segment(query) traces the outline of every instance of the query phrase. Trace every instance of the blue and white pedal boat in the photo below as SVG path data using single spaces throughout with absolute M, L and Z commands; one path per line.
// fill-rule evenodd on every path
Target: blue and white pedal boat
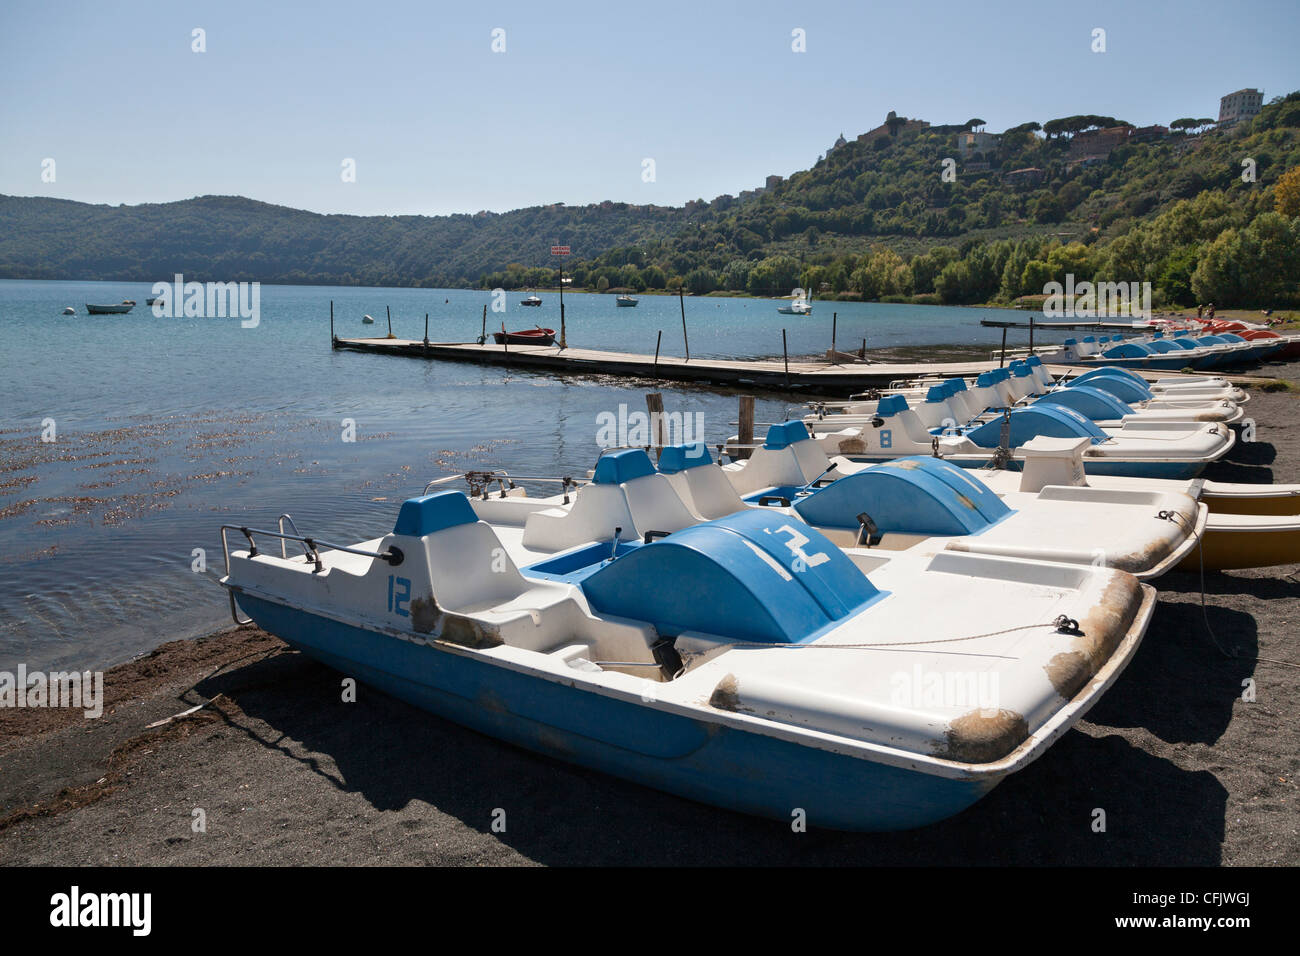
M 1023 456 L 1017 450 L 1034 437 L 1089 438 L 1091 445 L 1083 456 L 1088 473 L 1157 478 L 1192 478 L 1231 449 L 1236 440 L 1231 428 L 1221 423 L 1160 422 L 1125 422 L 1120 428 L 1104 430 L 1072 408 L 1057 404 L 1038 404 L 1007 410 L 1004 417 L 969 427 L 927 428 L 902 395 L 890 395 L 878 401 L 875 415 L 870 421 L 835 429 L 835 415 L 813 423 L 817 440 L 828 455 L 842 455 L 859 462 L 881 462 L 909 456 L 930 454 L 966 467 L 983 467 L 997 461 L 1014 470 L 1023 466 Z
M 896 830 L 929 824 L 964 810 L 1008 776 L 1036 759 L 1098 700 L 1132 659 L 1152 614 L 1154 591 L 1123 570 L 946 551 L 875 555 L 868 549 L 843 549 L 786 513 L 751 509 L 648 540 L 624 540 L 614 531 L 536 560 L 518 529 L 490 522 L 505 499 L 473 500 L 446 490 L 404 502 L 391 534 L 343 550 L 294 535 L 226 527 L 255 545 L 226 553 L 230 599 L 260 626 L 342 673 L 470 728 L 539 752 L 702 802 L 788 822 L 803 815 L 810 825 L 852 830 Z M 278 537 L 299 542 L 307 553 L 287 558 L 268 547 Z M 616 491 L 592 496 L 596 504 L 615 502 Z M 580 491 L 571 514 L 600 481 Z
M 1039 404 L 1060 404 L 1074 409 L 1105 431 L 1150 423 L 1176 422 L 1238 424 L 1245 418 L 1241 405 L 1226 397 L 1211 398 L 1197 396 L 1178 398 L 1157 397 L 1139 377 L 1119 369 L 1104 369 L 1061 385 L 1044 385 L 1045 370 L 1033 360 L 1012 362 L 1011 366 L 982 373 L 971 383 L 956 377 L 924 386 L 894 389 L 887 394 L 903 396 L 926 429 L 963 427 L 985 420 L 1003 410 Z M 844 402 L 812 402 L 805 422 L 811 426 L 836 428 L 859 425 L 875 417 L 879 399 L 861 399 Z

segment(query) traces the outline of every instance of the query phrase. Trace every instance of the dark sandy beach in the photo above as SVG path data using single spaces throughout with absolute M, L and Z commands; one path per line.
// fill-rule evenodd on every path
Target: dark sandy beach
M 176 641 L 105 673 L 105 716 L 87 721 L 78 710 L 0 710 L 0 863 L 65 865 L 318 864 L 905 864 L 1296 865 L 1300 860 L 1296 778 L 1300 771 L 1300 669 L 1256 660 L 1257 656 L 1300 663 L 1300 587 L 1293 567 L 1207 576 L 1204 616 L 1198 576 L 1174 573 L 1158 581 L 1159 606 L 1142 648 L 1122 678 L 1081 724 L 1034 763 L 963 814 L 937 826 L 900 834 L 793 833 L 788 826 L 713 809 L 531 754 L 461 728 L 361 686 L 357 703 L 341 702 L 340 677 L 256 629 L 229 630 L 197 641 Z M 1247 412 L 1259 422 L 1258 439 L 1206 474 L 1222 480 L 1300 482 L 1300 394 L 1255 391 Z M 211 706 L 151 730 L 147 725 L 210 700 Z M 1272 366 L 1264 372 L 1300 380 L 1300 369 Z M 1106 832 L 1092 830 L 1096 808 L 1106 811 Z M 1243 682 L 1254 678 L 1255 701 L 1242 700 Z M 206 833 L 191 828 L 196 808 L 206 817 Z M 505 833 L 492 829 L 497 810 L 504 810 Z

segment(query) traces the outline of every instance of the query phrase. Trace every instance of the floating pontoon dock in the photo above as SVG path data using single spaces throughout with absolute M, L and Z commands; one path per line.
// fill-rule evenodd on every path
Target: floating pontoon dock
M 811 393 L 837 395 L 911 379 L 971 376 L 1000 366 L 995 360 L 933 363 L 877 363 L 846 360 L 837 364 L 805 360 L 733 360 L 640 354 L 553 346 L 517 346 L 469 343 L 440 343 L 394 338 L 335 338 L 331 341 L 335 349 L 583 375 L 615 375 L 648 379 L 673 380 L 725 386 L 805 390 Z M 1080 374 L 1089 369 L 1055 365 L 1047 367 L 1054 376 Z M 1170 373 L 1136 371 L 1149 379 L 1179 377 Z

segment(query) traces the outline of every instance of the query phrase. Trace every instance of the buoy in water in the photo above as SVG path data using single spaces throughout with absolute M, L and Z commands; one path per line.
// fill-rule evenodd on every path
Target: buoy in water
M 77 313 L 73 307 L 68 307 L 63 310 L 63 315 L 74 315 Z
M 363 316 L 362 321 L 363 324 L 374 324 L 374 318 L 368 314 Z

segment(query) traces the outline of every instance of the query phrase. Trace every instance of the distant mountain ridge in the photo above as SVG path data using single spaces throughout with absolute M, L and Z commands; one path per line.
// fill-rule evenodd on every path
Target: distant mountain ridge
M 205 196 L 170 203 L 112 206 L 41 197 L 0 196 L 0 278 L 97 279 L 160 281 L 180 272 L 195 280 L 441 287 L 473 285 L 484 272 L 514 264 L 537 267 L 550 264 L 549 245 L 554 239 L 591 254 L 619 245 L 670 236 L 687 222 L 691 209 L 607 202 L 577 208 L 556 204 L 506 212 L 429 216 L 362 216 L 315 213 L 239 197 Z

